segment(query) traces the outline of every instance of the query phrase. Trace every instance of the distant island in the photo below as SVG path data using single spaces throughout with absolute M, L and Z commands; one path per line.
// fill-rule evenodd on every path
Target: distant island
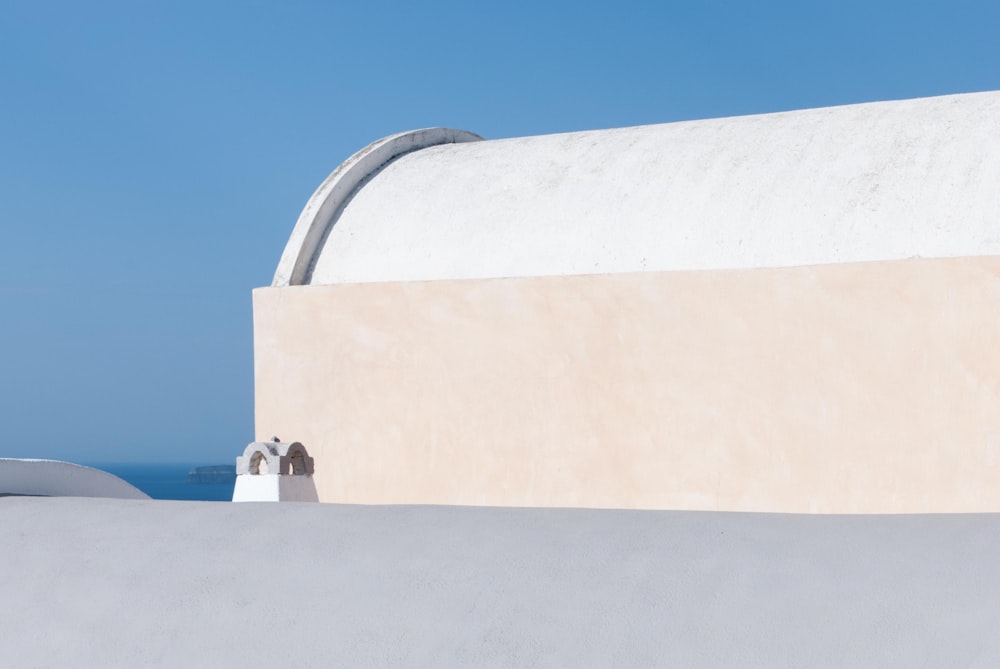
M 187 478 L 187 483 L 192 484 L 231 484 L 235 482 L 236 476 L 236 470 L 235 465 L 214 465 L 210 466 L 201 466 L 192 468 L 188 473 Z

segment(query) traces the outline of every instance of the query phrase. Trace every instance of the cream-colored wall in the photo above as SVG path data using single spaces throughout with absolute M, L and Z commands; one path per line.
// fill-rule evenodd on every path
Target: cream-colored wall
M 709 509 L 832 513 L 1000 511 L 1000 256 L 972 258 L 891 261 L 791 268 L 263 288 L 254 292 L 257 439 L 301 440 L 316 459 L 316 482 L 321 501 L 342 502 Z

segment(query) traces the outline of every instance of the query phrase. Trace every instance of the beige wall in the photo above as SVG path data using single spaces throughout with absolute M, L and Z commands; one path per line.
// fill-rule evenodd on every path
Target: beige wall
M 910 260 L 791 268 L 266 288 L 254 292 L 257 439 L 301 440 L 316 459 L 316 482 L 321 500 L 336 502 L 667 508 L 808 512 L 1000 511 L 1000 256 L 935 260 Z

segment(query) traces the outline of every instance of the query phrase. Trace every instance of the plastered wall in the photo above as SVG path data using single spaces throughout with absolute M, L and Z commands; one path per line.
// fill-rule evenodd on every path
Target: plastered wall
M 262 288 L 254 292 L 257 439 L 301 440 L 314 457 L 320 501 L 359 503 L 419 503 L 851 513 L 1000 511 L 1000 256 L 922 259 L 785 268 Z

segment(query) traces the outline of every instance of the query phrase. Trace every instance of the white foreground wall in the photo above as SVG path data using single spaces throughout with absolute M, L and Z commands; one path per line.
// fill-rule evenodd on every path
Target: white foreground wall
M 312 504 L 228 504 L 187 502 L 0 498 L 0 571 L 6 575 L 0 609 L 0 664 L 12 667 L 717 667 L 890 667 L 1000 667 L 1000 516 L 993 514 L 909 516 L 827 516 L 438 507 L 373 507 Z

